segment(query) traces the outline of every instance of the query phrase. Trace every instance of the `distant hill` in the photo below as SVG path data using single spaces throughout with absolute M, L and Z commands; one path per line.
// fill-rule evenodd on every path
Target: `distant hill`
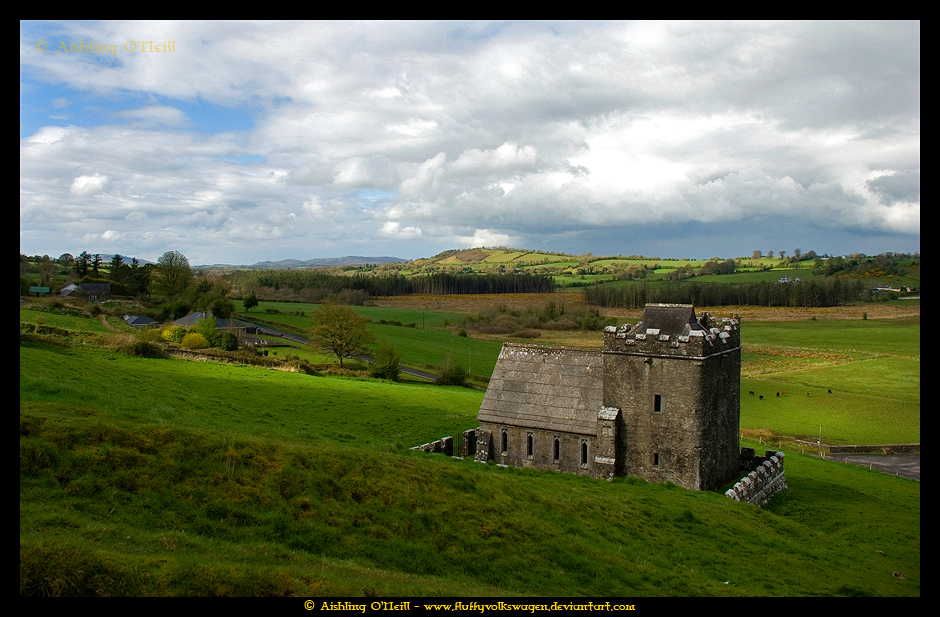
M 277 261 L 266 261 L 258 262 L 250 266 L 250 268 L 269 269 L 304 268 L 307 267 L 325 267 L 370 264 L 399 263 L 407 262 L 411 260 L 401 258 L 386 256 L 377 256 L 373 257 L 359 256 L 344 256 L 346 257 L 328 258 L 319 258 L 307 260 L 288 259 Z

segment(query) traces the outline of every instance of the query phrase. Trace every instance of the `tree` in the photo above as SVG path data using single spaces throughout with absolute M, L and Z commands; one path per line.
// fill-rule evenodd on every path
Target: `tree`
M 370 368 L 370 373 L 372 377 L 387 379 L 394 381 L 399 380 L 400 370 L 400 358 L 396 351 L 387 341 L 383 341 L 374 356 L 372 365 Z
M 250 296 L 246 297 L 243 301 L 243 306 L 245 311 L 249 311 L 253 308 L 258 306 L 259 302 L 257 298 L 253 292 Z
M 187 257 L 176 251 L 170 251 L 163 254 L 158 260 L 152 279 L 152 284 L 157 292 L 170 298 L 175 298 L 182 294 L 193 278 L 192 270 Z
M 79 277 L 83 277 L 87 275 L 89 265 L 91 258 L 87 251 L 83 251 L 79 256 L 75 264 L 75 271 Z
M 762 254 L 761 250 L 754 250 L 752 253 L 752 259 L 755 260 L 760 260 L 762 256 Z
M 322 348 L 337 356 L 341 368 L 343 364 L 343 359 L 363 350 L 365 345 L 375 340 L 372 334 L 364 325 L 372 320 L 360 315 L 351 308 L 347 306 L 335 304 L 325 304 L 311 314 L 314 327 L 311 331 L 314 346 Z

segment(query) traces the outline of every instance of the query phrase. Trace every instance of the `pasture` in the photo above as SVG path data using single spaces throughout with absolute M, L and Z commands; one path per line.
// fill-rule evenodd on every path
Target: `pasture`
M 20 386 L 20 595 L 459 595 L 688 596 L 849 595 L 916 596 L 920 593 L 919 484 L 794 453 L 786 458 L 791 491 L 765 511 L 714 493 L 697 493 L 627 478 L 605 483 L 571 475 L 510 469 L 412 452 L 407 447 L 472 426 L 483 393 L 473 390 L 298 374 L 208 363 L 134 358 L 88 346 L 21 339 Z

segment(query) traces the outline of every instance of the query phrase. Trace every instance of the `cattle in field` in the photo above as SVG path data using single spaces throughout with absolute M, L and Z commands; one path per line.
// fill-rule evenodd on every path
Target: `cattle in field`
M 753 391 L 749 391 L 749 395 L 755 395 L 755 392 Z
M 763 395 L 759 395 L 759 400 L 763 400 L 764 396 Z

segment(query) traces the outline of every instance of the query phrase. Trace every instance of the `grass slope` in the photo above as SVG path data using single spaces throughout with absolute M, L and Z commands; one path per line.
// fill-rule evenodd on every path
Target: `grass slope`
M 411 452 L 408 447 L 473 425 L 482 393 L 469 390 L 318 377 L 205 363 L 131 358 L 90 347 L 21 340 L 20 484 L 20 594 L 25 595 L 595 595 L 920 595 L 919 483 L 793 454 L 786 459 L 791 492 L 765 511 L 712 493 L 696 493 L 627 478 L 608 483 L 569 475 L 503 468 Z

